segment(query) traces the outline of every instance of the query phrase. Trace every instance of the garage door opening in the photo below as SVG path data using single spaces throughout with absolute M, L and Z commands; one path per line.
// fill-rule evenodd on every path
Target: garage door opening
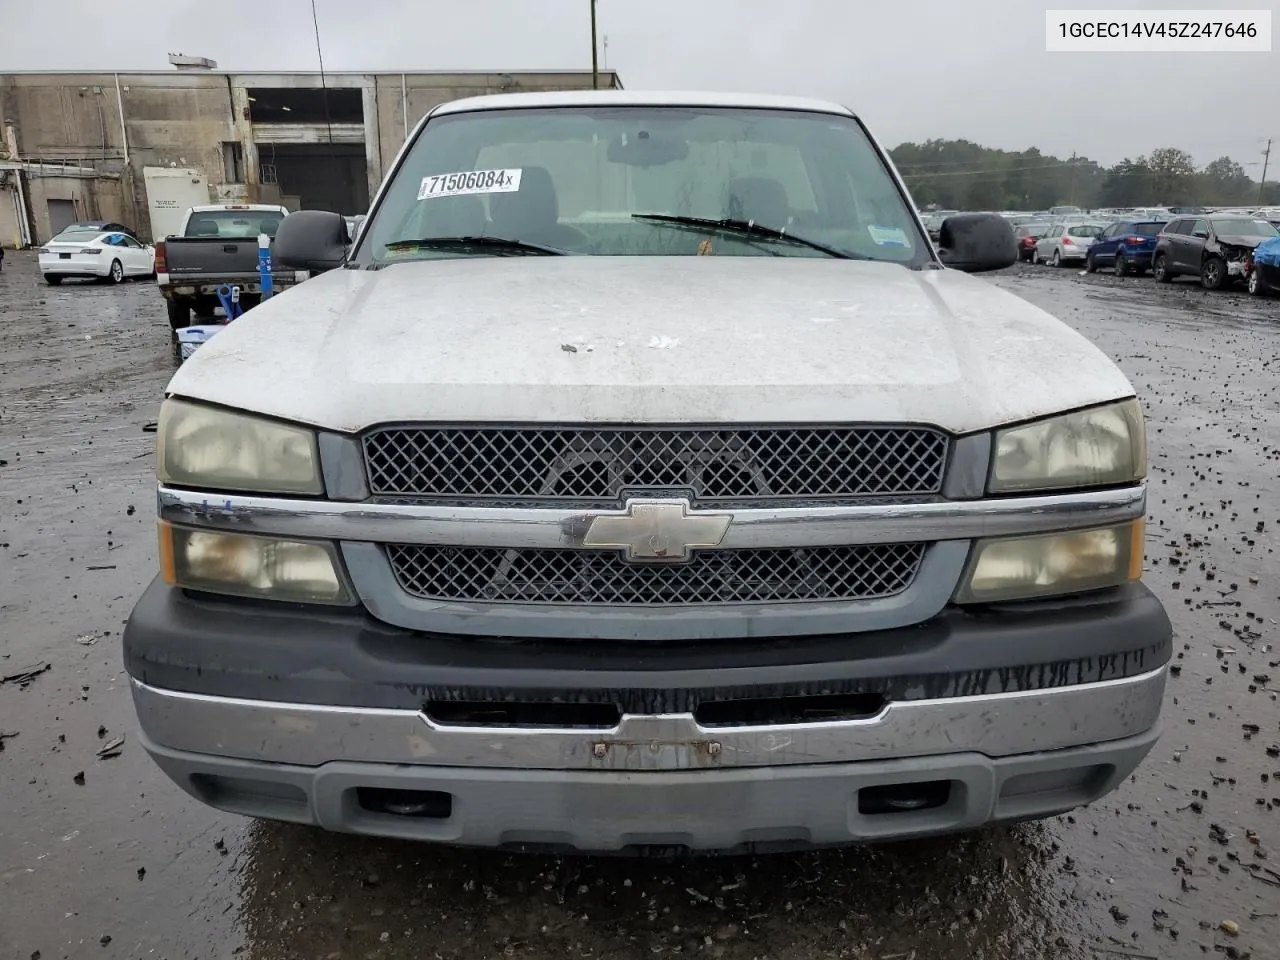
M 264 183 L 278 183 L 281 195 L 298 197 L 300 209 L 328 210 L 350 215 L 365 213 L 369 204 L 366 154 L 364 144 L 281 144 L 259 143 L 258 148 Z
M 50 227 L 50 236 L 56 236 L 73 223 L 77 222 L 77 216 L 74 201 L 66 199 L 47 199 L 47 209 Z
M 363 123 L 362 90 L 353 88 L 255 88 L 247 90 L 252 123 L 334 123 Z

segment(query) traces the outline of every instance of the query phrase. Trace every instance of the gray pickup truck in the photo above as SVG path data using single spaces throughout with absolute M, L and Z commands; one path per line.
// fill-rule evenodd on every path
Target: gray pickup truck
M 410 136 L 353 243 L 338 213 L 294 212 L 276 235 L 278 261 L 321 274 L 248 313 L 182 365 L 168 386 L 158 423 L 159 576 L 134 607 L 123 640 L 145 748 L 180 787 L 219 809 L 355 832 L 495 847 L 600 851 L 757 850 L 916 836 L 1055 814 L 1096 800 L 1124 782 L 1157 741 L 1172 631 L 1161 603 L 1142 583 L 1147 461 L 1144 419 L 1132 384 L 1102 352 L 1047 312 L 970 274 L 1015 263 L 1011 227 L 993 213 L 950 217 L 932 245 L 890 160 L 852 111 L 829 103 L 754 95 L 582 91 L 484 97 L 437 106 Z
M 242 204 L 197 205 L 188 211 L 179 234 L 156 243 L 156 270 L 158 286 L 165 300 L 170 326 L 176 330 L 190 325 L 193 309 L 197 315 L 210 316 L 218 303 L 217 291 L 220 286 L 238 286 L 241 291 L 241 303 L 245 310 L 261 301 L 261 288 L 258 264 L 258 238 L 261 233 L 273 238 L 289 210 L 279 205 Z M 304 279 L 292 270 L 273 273 L 273 288 L 278 291 Z

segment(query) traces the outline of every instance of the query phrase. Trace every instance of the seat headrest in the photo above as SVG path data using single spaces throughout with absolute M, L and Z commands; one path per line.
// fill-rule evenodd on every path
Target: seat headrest
M 490 206 L 493 234 L 511 239 L 518 239 L 525 235 L 552 227 L 558 222 L 558 199 L 552 177 L 544 167 L 523 167 L 519 191 L 494 194 Z
M 791 215 L 785 189 L 779 181 L 763 177 L 743 177 L 731 179 L 728 192 L 727 217 L 754 221 L 767 226 L 781 228 L 786 226 Z

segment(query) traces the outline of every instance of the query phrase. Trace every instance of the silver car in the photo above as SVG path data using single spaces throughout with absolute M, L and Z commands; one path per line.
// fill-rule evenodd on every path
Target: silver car
M 1037 241 L 1033 261 L 1037 263 L 1049 262 L 1056 267 L 1072 261 L 1084 262 L 1089 248 L 1105 228 L 1104 224 L 1089 222 L 1080 223 L 1059 220 L 1051 224 L 1048 232 Z

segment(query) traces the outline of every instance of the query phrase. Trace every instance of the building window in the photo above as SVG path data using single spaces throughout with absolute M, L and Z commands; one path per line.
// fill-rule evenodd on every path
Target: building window
M 244 183 L 244 163 L 241 143 L 234 141 L 222 143 L 225 183 Z

